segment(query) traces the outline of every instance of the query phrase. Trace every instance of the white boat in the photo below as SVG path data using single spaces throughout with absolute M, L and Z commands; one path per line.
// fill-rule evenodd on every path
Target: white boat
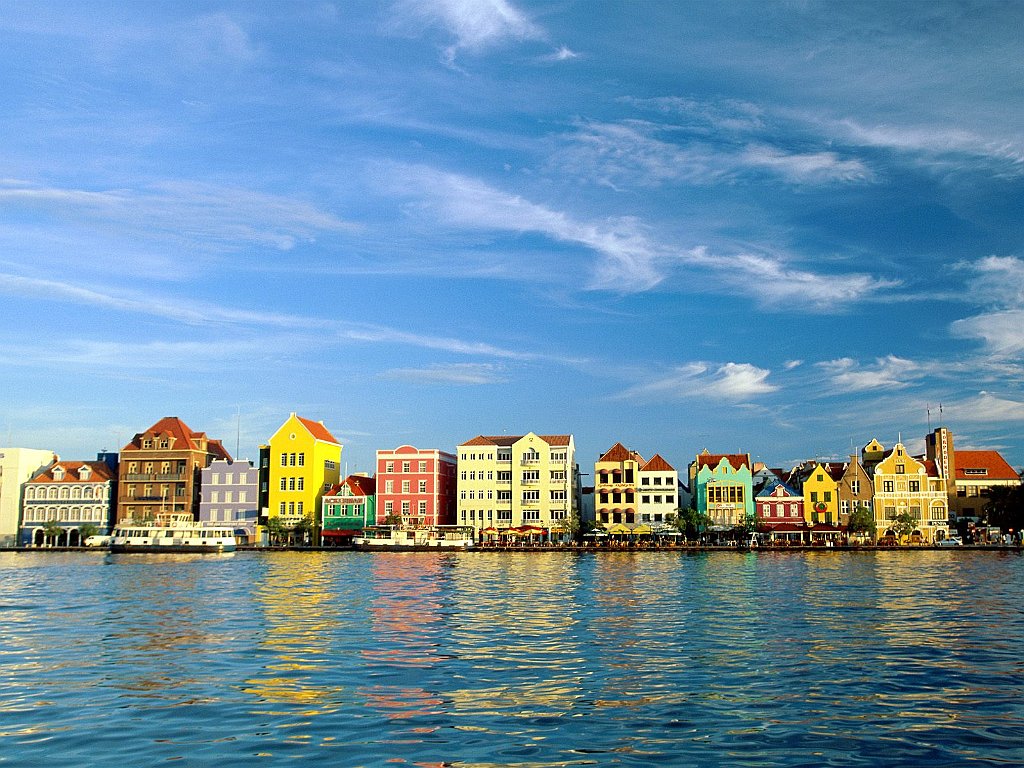
M 236 540 L 232 528 L 203 525 L 194 521 L 190 514 L 162 514 L 152 521 L 126 521 L 118 524 L 111 536 L 109 546 L 111 552 L 127 553 L 219 553 L 236 551 Z
M 409 528 L 393 526 L 372 526 L 363 530 L 360 536 L 354 538 L 353 545 L 356 549 L 379 551 L 416 551 L 463 550 L 473 548 L 475 544 L 474 530 L 473 526 L 438 525 Z

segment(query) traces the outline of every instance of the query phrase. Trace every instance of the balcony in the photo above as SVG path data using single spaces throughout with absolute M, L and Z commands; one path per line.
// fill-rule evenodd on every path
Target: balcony
M 127 474 L 123 477 L 125 482 L 183 482 L 187 479 L 185 473 L 135 473 L 133 474 Z

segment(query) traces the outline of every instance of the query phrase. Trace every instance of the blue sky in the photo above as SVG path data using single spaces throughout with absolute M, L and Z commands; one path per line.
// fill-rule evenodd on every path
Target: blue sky
M 921 450 L 928 426 L 948 425 L 959 447 L 997 448 L 1017 467 L 1024 465 L 1024 56 L 1019 48 L 1024 6 L 1014 3 L 811 3 L 402 0 L 397 2 L 57 3 L 11 2 L 0 15 L 0 402 L 4 443 L 56 450 L 70 460 L 119 446 L 164 415 L 176 415 L 250 458 L 291 411 L 324 422 L 342 442 L 348 470 L 370 470 L 375 449 L 410 443 L 449 450 L 476 434 L 574 433 L 583 472 L 616 440 L 648 456 L 658 451 L 681 470 L 697 451 L 746 452 L 776 467 L 813 457 L 843 457 L 872 438 Z

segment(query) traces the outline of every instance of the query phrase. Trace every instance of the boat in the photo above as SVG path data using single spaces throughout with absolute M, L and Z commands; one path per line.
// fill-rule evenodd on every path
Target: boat
M 203 525 L 197 522 L 188 514 L 161 514 L 151 521 L 126 521 L 117 525 L 111 536 L 109 546 L 111 552 L 120 553 L 224 553 L 236 551 L 236 540 L 232 528 Z
M 366 527 L 353 541 L 353 545 L 356 549 L 366 551 L 447 551 L 472 549 L 475 545 L 474 527 L 470 526 L 444 525 L 408 527 L 382 525 Z

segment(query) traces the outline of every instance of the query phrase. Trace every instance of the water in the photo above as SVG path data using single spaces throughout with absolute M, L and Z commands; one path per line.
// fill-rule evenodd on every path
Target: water
M 708 766 L 1013 765 L 1024 761 L 1024 558 L 1009 553 L 924 551 L 855 553 L 715 553 L 487 554 L 237 553 L 231 557 L 0 553 L 0 766 L 229 766 L 330 764 L 439 766 L 692 765 Z

